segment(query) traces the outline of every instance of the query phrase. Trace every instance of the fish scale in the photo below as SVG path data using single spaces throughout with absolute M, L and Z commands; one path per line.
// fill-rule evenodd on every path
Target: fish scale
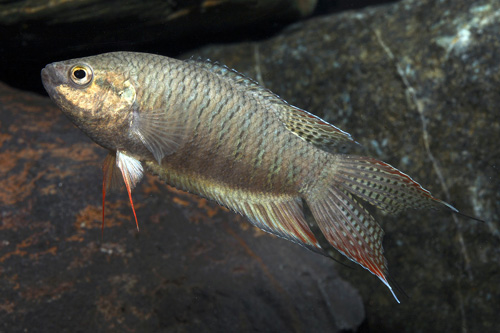
M 119 174 L 124 180 L 138 228 L 131 192 L 143 176 L 144 168 L 171 185 L 215 201 L 224 206 L 247 217 L 250 222 L 263 230 L 325 255 L 331 247 L 377 276 L 398 300 L 387 279 L 387 266 L 382 247 L 383 230 L 365 208 L 361 201 L 374 205 L 387 213 L 396 213 L 406 208 L 444 207 L 456 211 L 452 206 L 434 197 L 408 176 L 390 165 L 372 158 L 334 153 L 339 146 L 354 142 L 349 134 L 304 110 L 289 104 L 280 97 L 244 75 L 221 64 L 194 60 L 182 61 L 156 55 L 127 52 L 116 52 L 50 64 L 42 70 L 42 81 L 51 98 L 75 124 L 96 142 L 110 151 L 103 165 L 103 227 L 105 194 L 108 187 L 113 186 Z M 304 208 L 309 209 L 313 217 L 310 227 L 304 216 Z

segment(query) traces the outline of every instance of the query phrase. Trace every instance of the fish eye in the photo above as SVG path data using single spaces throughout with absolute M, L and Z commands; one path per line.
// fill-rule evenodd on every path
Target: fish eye
M 71 68 L 70 73 L 70 77 L 73 82 L 78 85 L 83 86 L 84 86 L 91 82 L 93 77 L 93 72 L 91 68 L 87 65 L 76 65 Z

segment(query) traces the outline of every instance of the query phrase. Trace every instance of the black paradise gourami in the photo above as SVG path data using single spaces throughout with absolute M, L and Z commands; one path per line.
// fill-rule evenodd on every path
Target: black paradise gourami
M 398 299 L 388 281 L 387 263 L 382 248 L 383 230 L 358 200 L 362 199 L 388 213 L 397 213 L 407 208 L 445 207 L 457 212 L 454 207 L 434 197 L 406 174 L 383 162 L 372 158 L 331 152 L 331 148 L 353 140 L 349 134 L 305 111 L 289 104 L 278 96 L 240 73 L 219 64 L 194 60 L 182 61 L 157 55 L 128 52 L 116 52 L 49 64 L 42 71 L 43 84 L 51 98 L 76 125 L 98 144 L 110 151 L 103 164 L 103 220 L 106 189 L 116 183 L 121 173 L 127 189 L 137 225 L 131 192 L 143 175 L 144 167 L 171 185 L 215 201 L 245 216 L 258 228 L 328 256 L 325 246 L 318 238 L 327 239 L 326 246 L 331 246 L 378 277 Z M 303 209 L 306 204 L 312 213 L 315 225 L 321 232 L 320 238 L 305 220 Z

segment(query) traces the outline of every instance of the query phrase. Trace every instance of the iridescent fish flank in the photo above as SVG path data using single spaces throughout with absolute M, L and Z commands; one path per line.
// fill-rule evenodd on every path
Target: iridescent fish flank
M 407 208 L 444 207 L 456 211 L 452 206 L 435 198 L 407 175 L 388 164 L 369 157 L 333 153 L 338 145 L 353 141 L 350 135 L 306 111 L 291 105 L 251 79 L 222 65 L 194 60 L 184 61 L 144 53 L 116 52 L 49 64 L 42 71 L 43 84 L 52 99 L 75 124 L 97 143 L 110 152 L 103 165 L 103 221 L 106 189 L 123 178 L 133 207 L 131 192 L 142 177 L 145 169 L 157 175 L 169 184 L 212 200 L 245 216 L 257 227 L 325 255 L 331 246 L 378 277 L 397 298 L 387 280 L 388 272 L 382 246 L 383 230 L 360 202 L 365 201 L 388 213 L 397 213 Z M 306 205 L 315 219 L 310 226 L 303 215 Z

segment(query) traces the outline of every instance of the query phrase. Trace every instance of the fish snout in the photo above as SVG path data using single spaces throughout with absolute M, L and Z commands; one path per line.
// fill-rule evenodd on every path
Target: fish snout
M 65 71 L 55 64 L 54 64 L 49 64 L 44 67 L 41 71 L 41 75 L 42 83 L 46 91 L 52 96 L 55 87 L 65 82 L 64 74 Z
M 47 82 L 48 84 L 51 80 L 50 73 L 49 74 L 49 69 L 47 68 L 49 65 L 47 66 L 41 70 L 41 74 L 42 82 L 43 83 L 45 88 L 48 89 L 45 87 L 46 85 Z

